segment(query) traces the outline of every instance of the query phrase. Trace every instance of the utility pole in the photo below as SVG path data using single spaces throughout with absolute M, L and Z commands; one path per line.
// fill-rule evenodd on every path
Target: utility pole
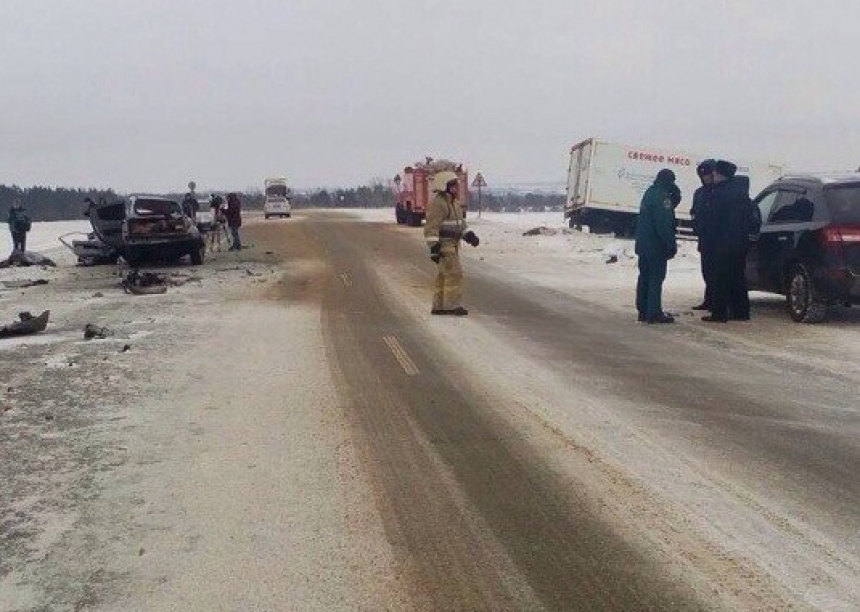
M 478 217 L 481 218 L 482 208 L 482 188 L 488 186 L 484 178 L 480 172 L 478 172 L 471 183 L 472 187 L 477 188 L 478 192 Z

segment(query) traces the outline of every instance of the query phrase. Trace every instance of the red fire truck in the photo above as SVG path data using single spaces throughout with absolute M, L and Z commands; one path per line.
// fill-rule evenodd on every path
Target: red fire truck
M 430 200 L 434 196 L 431 192 L 432 177 L 438 172 L 445 171 L 452 171 L 456 173 L 459 180 L 461 204 L 465 213 L 467 208 L 468 192 L 468 173 L 461 164 L 451 162 L 444 160 L 435 160 L 426 157 L 426 161 L 405 167 L 402 173 L 396 176 L 393 180 L 391 186 L 395 201 L 395 214 L 397 223 L 417 227 L 421 225 L 426 216 L 426 210 Z

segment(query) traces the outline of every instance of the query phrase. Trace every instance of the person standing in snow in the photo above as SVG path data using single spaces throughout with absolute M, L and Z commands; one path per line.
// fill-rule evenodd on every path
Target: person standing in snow
M 701 162 L 697 167 L 697 174 L 702 184 L 694 193 L 690 214 L 694 231 L 698 240 L 697 248 L 700 254 L 701 271 L 705 286 L 704 298 L 702 303 L 693 307 L 693 310 L 711 310 L 713 306 L 713 270 L 714 232 L 710 204 L 713 181 L 713 176 L 716 160 L 708 159 Z
M 19 199 L 14 199 L 9 211 L 7 220 L 12 239 L 13 253 L 17 251 L 22 252 L 26 252 L 26 237 L 31 228 L 31 222 L 30 218 Z
M 424 236 L 430 250 L 431 260 L 437 264 L 438 270 L 434 285 L 431 314 L 461 316 L 468 315 L 468 310 L 461 305 L 463 272 L 459 256 L 459 243 L 461 239 L 476 248 L 479 244 L 479 239 L 475 233 L 467 228 L 459 198 L 459 181 L 456 173 L 451 171 L 441 171 L 433 177 L 432 186 L 434 195 L 427 209 Z
M 674 318 L 662 311 L 662 285 L 666 276 L 668 260 L 672 259 L 677 251 L 676 236 L 676 221 L 674 210 L 676 205 L 673 200 L 680 197 L 680 192 L 675 184 L 675 173 L 668 169 L 662 169 L 658 173 L 653 183 L 645 192 L 641 201 L 636 230 L 635 250 L 638 257 L 639 274 L 636 291 L 636 306 L 638 313 L 638 320 L 648 323 L 674 323 Z
M 199 204 L 195 191 L 197 182 L 191 181 L 188 183 L 189 191 L 184 196 L 182 202 L 183 213 L 189 218 L 196 222 L 197 213 L 199 212 Z
M 232 244 L 228 250 L 241 250 L 242 247 L 239 232 L 242 223 L 241 202 L 237 193 L 229 193 L 227 196 L 227 208 L 225 212 L 226 221 L 232 237 Z
M 738 166 L 725 160 L 715 162 L 711 203 L 714 239 L 713 256 L 713 271 L 714 287 L 711 314 L 701 318 L 707 322 L 725 322 L 729 320 L 750 320 L 750 307 L 745 272 L 745 267 L 750 235 L 757 232 L 754 207 L 749 196 L 749 178 L 735 175 Z

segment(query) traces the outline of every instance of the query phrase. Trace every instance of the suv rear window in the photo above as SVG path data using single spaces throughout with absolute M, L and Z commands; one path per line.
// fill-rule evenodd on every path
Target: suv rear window
M 840 186 L 829 187 L 825 191 L 827 204 L 835 223 L 841 223 L 860 224 L 860 184 Z
M 265 195 L 269 198 L 285 198 L 287 194 L 287 189 L 286 185 L 269 185 L 265 191 Z
M 164 200 L 137 199 L 134 205 L 134 212 L 139 215 L 150 216 L 148 215 L 164 217 L 181 214 L 181 209 L 178 203 L 172 201 Z

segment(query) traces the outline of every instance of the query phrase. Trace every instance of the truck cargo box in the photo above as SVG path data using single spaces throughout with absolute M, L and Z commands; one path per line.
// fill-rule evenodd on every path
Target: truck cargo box
M 690 209 L 694 192 L 701 184 L 695 169 L 702 160 L 720 156 L 685 151 L 612 143 L 590 138 L 571 147 L 566 200 L 564 214 L 571 228 L 586 226 L 594 232 L 612 232 L 624 236 L 632 236 L 642 196 L 660 169 L 669 168 L 677 175 L 676 183 L 682 191 L 682 200 L 676 211 L 681 231 L 690 231 Z M 783 173 L 783 167 L 775 164 L 745 162 L 728 156 L 724 158 L 738 165 L 738 175 L 748 176 L 750 180 L 750 194 L 754 195 Z

